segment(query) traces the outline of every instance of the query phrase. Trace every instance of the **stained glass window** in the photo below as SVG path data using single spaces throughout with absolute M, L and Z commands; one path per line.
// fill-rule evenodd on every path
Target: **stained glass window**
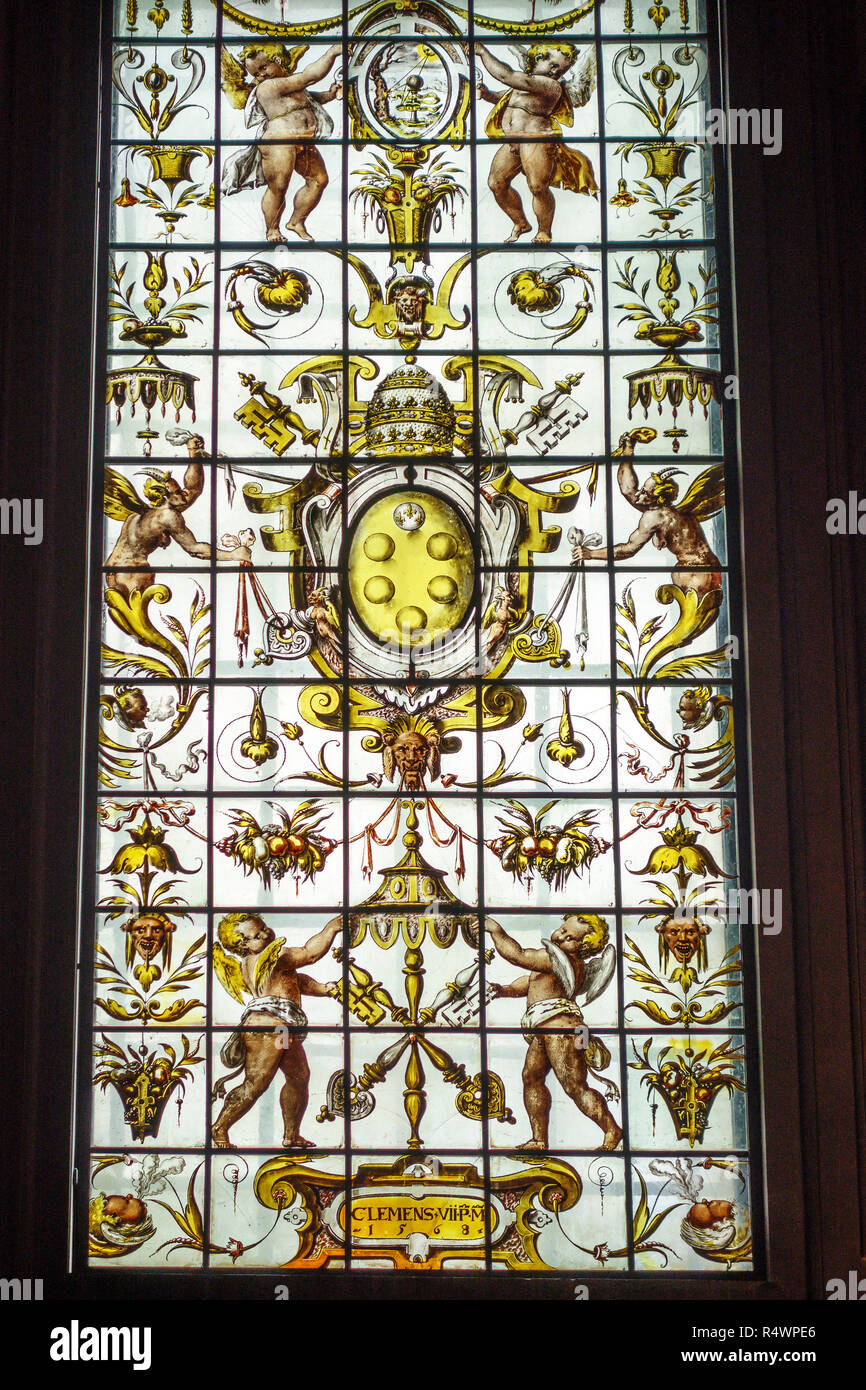
M 80 1096 L 80 1263 L 105 1268 L 714 1275 L 752 1272 L 760 1223 L 755 1143 L 756 1066 L 749 1025 L 754 991 L 743 765 L 733 741 L 742 717 L 735 515 L 734 387 L 724 371 L 729 309 L 719 159 L 704 122 L 719 82 L 705 5 L 571 4 L 566 0 L 370 0 L 336 14 L 327 0 L 159 0 L 151 7 L 131 1 L 113 6 L 105 108 L 100 330 L 108 377 L 97 407 L 99 639 L 92 660 L 83 926 L 93 981 L 81 1045 L 93 1068 Z

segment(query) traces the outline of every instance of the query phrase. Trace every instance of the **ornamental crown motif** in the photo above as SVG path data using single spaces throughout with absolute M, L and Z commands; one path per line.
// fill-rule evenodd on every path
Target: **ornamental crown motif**
M 407 366 L 391 372 L 375 390 L 366 417 L 368 450 L 376 455 L 403 454 L 409 453 L 430 456 L 447 456 L 452 452 L 456 423 L 454 407 L 441 385 L 424 368 Z

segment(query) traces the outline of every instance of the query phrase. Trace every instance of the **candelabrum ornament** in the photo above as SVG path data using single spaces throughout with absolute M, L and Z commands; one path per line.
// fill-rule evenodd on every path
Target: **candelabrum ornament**
M 165 228 L 164 236 L 171 236 L 180 220 L 186 216 L 185 208 L 194 201 L 213 208 L 213 195 L 195 186 L 175 197 L 177 186 L 191 183 L 190 170 L 194 158 L 202 155 L 212 162 L 213 150 L 197 144 L 165 143 L 163 139 L 179 115 L 193 106 L 192 99 L 204 80 L 206 64 L 202 53 L 185 45 L 169 54 L 169 62 L 185 81 L 167 72 L 155 57 L 150 67 L 130 81 L 131 74 L 145 64 L 144 54 L 130 43 L 126 48 L 118 49 L 112 61 L 112 83 L 119 95 L 118 107 L 129 113 L 149 138 L 148 144 L 128 144 L 122 149 L 128 165 L 116 205 L 124 209 L 140 202 L 155 209 Z M 168 200 L 149 183 L 137 185 L 138 196 L 133 194 L 129 177 L 129 160 L 142 154 L 150 160 L 154 182 L 162 182 L 169 191 Z M 158 27 L 165 22 L 166 10 L 151 11 L 162 15 Z
M 687 43 L 674 50 L 671 56 L 676 69 L 661 56 L 656 64 L 642 72 L 635 85 L 630 73 L 647 62 L 644 50 L 630 45 L 616 53 L 613 64 L 614 79 L 628 98 L 626 104 L 638 110 L 656 133 L 656 138 L 627 141 L 618 146 L 616 152 L 625 161 L 635 152 L 644 157 L 646 179 L 635 184 L 640 198 L 650 206 L 652 215 L 662 224 L 643 236 L 671 235 L 671 226 L 684 210 L 699 201 L 700 180 L 685 180 L 685 165 L 690 153 L 698 148 L 695 143 L 678 139 L 674 132 L 684 113 L 696 105 L 707 74 L 706 57 L 701 49 Z M 611 203 L 618 208 L 631 207 L 636 200 L 622 177 Z M 692 235 L 691 229 L 674 227 L 674 234 L 684 239 Z M 671 186 L 682 180 L 675 194 Z M 655 89 L 654 93 L 646 86 L 647 82 Z
M 477 959 L 422 1008 L 425 941 L 445 951 L 453 945 L 459 934 L 476 954 L 480 948 L 476 912 L 450 892 L 441 873 L 419 853 L 423 838 L 418 832 L 418 811 L 426 807 L 430 818 L 430 802 L 409 799 L 397 807 L 407 812 L 403 845 L 406 851 L 398 863 L 381 870 L 382 884 L 351 915 L 350 947 L 356 948 L 367 938 L 381 949 L 389 949 L 400 939 L 404 947 L 405 1006 L 396 1004 L 381 984 L 349 958 L 349 986 L 345 996 L 342 981 L 337 987 L 349 1010 L 373 1029 L 387 1016 L 406 1031 L 364 1066 L 358 1077 L 351 1076 L 348 1091 L 337 1072 L 329 1084 L 327 1100 L 318 1117 L 321 1123 L 350 1112 L 354 1121 L 366 1118 L 376 1106 L 372 1088 L 382 1083 L 401 1059 L 406 1058 L 404 1108 L 410 1126 L 406 1145 L 411 1151 L 423 1148 L 420 1125 L 427 1108 L 427 1081 L 425 1061 L 458 1092 L 454 1102 L 459 1113 L 472 1120 L 493 1119 L 514 1124 L 513 1114 L 505 1103 L 505 1089 L 500 1077 L 492 1072 L 471 1076 L 427 1030 L 442 1015 L 455 1028 L 473 1019 L 480 1000 L 475 982 L 479 966 Z
M 144 53 L 129 46 L 116 52 L 112 62 L 112 84 L 121 95 L 117 106 L 130 113 L 152 141 L 156 142 L 164 134 L 179 115 L 192 105 L 191 99 L 202 83 L 205 73 L 205 61 L 201 52 L 186 46 L 171 53 L 169 58 L 172 68 L 186 76 L 185 85 L 181 88 L 177 77 L 167 73 L 155 57 L 150 67 L 130 84 L 126 76 L 142 67 L 145 61 Z M 143 101 L 139 88 L 143 88 L 147 96 Z
M 646 418 L 651 401 L 656 401 L 660 415 L 665 398 L 670 402 L 675 427 L 679 410 L 684 400 L 688 402 L 689 414 L 693 413 L 695 399 L 701 406 L 706 419 L 711 400 L 721 401 L 721 372 L 681 358 L 677 349 L 702 341 L 705 335 L 699 324 L 717 324 L 715 263 L 697 266 L 702 287 L 689 283 L 692 306 L 688 317 L 682 320 L 675 317 L 680 302 L 675 296 L 683 281 L 677 265 L 678 250 L 657 251 L 656 285 L 661 295 L 658 301 L 659 314 L 653 312 L 646 299 L 649 280 L 638 289 L 639 261 L 631 256 L 617 270 L 621 278 L 615 281 L 616 286 L 636 298 L 616 305 L 625 312 L 619 322 L 638 322 L 635 339 L 649 342 L 668 351 L 660 361 L 626 376 L 629 386 L 628 416 L 630 420 L 635 406 L 641 404 Z M 673 452 L 679 451 L 679 438 L 674 437 Z
M 167 252 L 146 251 L 147 263 L 141 277 L 141 286 L 147 293 L 142 302 L 149 316 L 142 320 L 135 307 L 136 283 L 131 277 L 127 280 L 129 261 L 118 267 L 115 257 L 111 258 L 108 304 L 108 322 L 122 322 L 120 339 L 153 350 L 164 346 L 172 340 L 186 338 L 188 322 L 201 322 L 201 316 L 196 311 L 207 307 L 206 303 L 193 297 L 211 282 L 205 277 L 209 269 L 192 256 L 173 268 L 178 272 L 173 278 L 175 293 L 169 308 L 161 292 L 168 286 Z M 182 276 L 185 283 L 181 284 L 178 276 Z
M 142 303 L 148 313 L 147 319 L 139 317 L 134 306 L 135 280 L 126 281 L 128 262 L 119 267 L 112 257 L 108 306 L 109 322 L 122 322 L 120 341 L 132 342 L 147 349 L 146 355 L 136 364 L 113 369 L 107 373 L 106 403 L 114 406 L 116 424 L 120 424 L 123 407 L 129 403 L 132 416 L 138 404 L 145 409 L 145 430 L 138 435 L 144 440 L 143 453 L 148 458 L 156 432 L 151 429 L 151 413 L 158 404 L 164 417 L 167 406 L 174 407 L 175 421 L 179 422 L 181 408 L 187 407 L 195 420 L 194 387 L 198 377 L 160 361 L 155 352 L 170 342 L 187 336 L 186 323 L 202 321 L 195 311 L 207 306 L 193 296 L 209 283 L 205 278 L 206 271 L 193 256 L 179 268 L 186 281 L 185 289 L 175 277 L 176 294 L 169 309 L 161 292 L 167 285 L 166 253 L 146 251 L 147 265 L 142 275 L 142 288 L 148 292 Z
M 144 458 L 150 457 L 153 439 L 157 437 L 157 432 L 151 429 L 151 413 L 159 406 L 161 417 L 165 416 L 167 408 L 173 410 L 175 423 L 179 423 L 182 409 L 188 409 L 194 422 L 196 415 L 194 388 L 199 377 L 161 361 L 154 352 L 149 351 L 136 364 L 110 369 L 106 375 L 106 405 L 114 407 L 116 425 L 120 425 L 124 407 L 128 404 L 133 419 L 138 405 L 143 408 L 146 428 L 137 435 L 143 440 L 142 450 Z
M 170 241 L 180 221 L 187 216 L 186 209 L 194 204 L 212 211 L 216 202 L 213 182 L 207 189 L 193 181 L 190 172 L 194 159 L 204 157 L 209 165 L 213 162 L 214 152 L 211 147 L 200 145 L 153 144 L 130 144 L 123 148 L 127 173 L 121 180 L 121 193 L 114 201 L 116 207 L 127 208 L 140 204 L 155 210 L 157 216 L 163 223 L 164 231 L 158 235 Z M 151 182 L 136 184 L 137 195 L 133 194 L 129 174 L 130 160 L 139 155 L 145 156 L 150 162 L 153 177 Z M 168 190 L 168 196 L 163 195 L 153 184 L 162 182 Z M 180 192 L 176 191 L 184 184 L 191 185 Z

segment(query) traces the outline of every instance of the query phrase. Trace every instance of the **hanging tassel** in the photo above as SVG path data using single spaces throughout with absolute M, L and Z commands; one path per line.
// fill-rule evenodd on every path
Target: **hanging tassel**
M 223 464 L 226 487 L 227 499 L 230 507 L 232 506 L 236 492 L 236 484 L 230 463 Z
M 465 876 L 465 862 L 463 848 L 463 830 L 459 827 L 456 832 L 457 836 L 457 847 L 455 871 L 458 882 Z
M 364 829 L 365 847 L 364 861 L 362 865 L 362 876 L 367 879 L 371 878 L 373 865 L 372 841 L 373 835 L 373 828 L 371 824 Z
M 242 669 L 247 652 L 249 635 L 250 632 L 245 570 L 241 569 L 238 578 L 238 593 L 234 633 L 238 644 L 238 667 Z

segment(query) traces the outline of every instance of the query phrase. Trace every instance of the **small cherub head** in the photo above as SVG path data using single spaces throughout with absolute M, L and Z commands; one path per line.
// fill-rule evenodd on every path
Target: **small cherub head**
M 579 50 L 572 43 L 542 43 L 534 44 L 527 50 L 524 61 L 524 71 L 528 74 L 547 76 L 555 79 L 564 75 L 575 63 Z
M 684 691 L 679 701 L 677 711 L 684 727 L 688 729 L 701 729 L 709 720 L 710 715 L 707 709 L 711 699 L 710 690 L 706 687 L 698 687 Z
M 119 721 L 129 730 L 137 730 L 144 724 L 149 712 L 148 701 L 139 687 L 132 687 L 118 684 L 115 688 L 114 701 Z
M 145 1203 L 132 1194 L 110 1196 L 100 1192 L 89 1204 L 88 1221 L 92 1250 L 104 1255 L 110 1249 L 126 1251 L 136 1249 L 154 1234 L 154 1228 Z
M 241 912 L 236 912 L 225 915 L 218 925 L 218 937 L 223 946 L 231 953 L 241 957 L 260 954 L 275 938 L 275 934 L 258 915 Z
M 550 940 L 567 955 L 582 959 L 586 959 L 599 953 L 608 942 L 609 933 L 607 923 L 600 917 L 595 914 L 565 914 L 562 924 L 551 933 Z
M 106 1199 L 104 1205 L 104 1218 L 115 1224 L 135 1225 L 144 1219 L 147 1214 L 146 1204 L 130 1193 L 124 1196 L 118 1195 L 111 1196 Z
M 290 76 L 294 71 L 301 56 L 306 50 L 306 46 L 300 46 L 290 50 L 280 43 L 261 43 L 253 42 L 244 46 L 241 57 L 244 67 L 255 84 L 272 78 Z
M 131 1228 L 138 1227 L 147 1220 L 148 1214 L 146 1204 L 131 1193 L 124 1195 L 108 1195 L 100 1192 L 91 1202 L 89 1208 L 89 1230 L 96 1235 L 101 1235 L 104 1225 L 116 1232 L 131 1233 Z
M 726 1200 L 701 1201 L 692 1205 L 685 1219 L 692 1227 L 698 1230 L 719 1230 L 723 1227 L 735 1228 L 736 1208 L 734 1204 Z

